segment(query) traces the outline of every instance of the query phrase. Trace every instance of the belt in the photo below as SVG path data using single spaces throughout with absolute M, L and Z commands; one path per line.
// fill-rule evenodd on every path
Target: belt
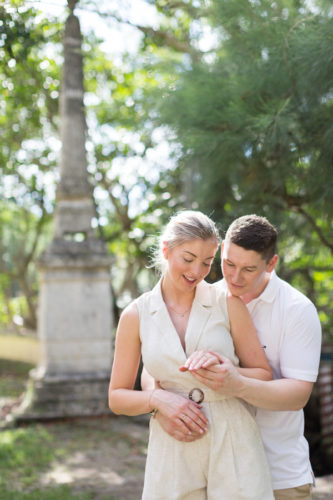
M 212 402 L 227 399 L 231 396 L 227 396 L 207 388 L 202 388 L 194 387 L 187 391 L 187 389 L 183 387 L 182 388 L 173 386 L 168 387 L 166 383 L 160 386 L 165 390 L 175 393 L 191 400 L 197 403 L 206 402 Z

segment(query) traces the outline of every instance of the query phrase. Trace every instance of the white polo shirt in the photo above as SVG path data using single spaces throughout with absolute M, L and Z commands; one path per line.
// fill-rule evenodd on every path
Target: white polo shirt
M 261 344 L 263 345 L 275 379 L 286 378 L 315 382 L 317 377 L 320 359 L 321 341 L 321 327 L 316 309 L 312 302 L 300 292 L 272 272 L 270 281 L 261 295 L 250 302 L 247 306 L 256 327 Z M 304 415 L 303 410 L 291 411 L 270 411 L 258 408 L 256 414 L 256 420 L 260 428 L 263 441 L 272 473 L 273 489 L 279 489 L 290 488 L 313 482 L 313 476 L 309 456 L 309 447 L 304 435 Z

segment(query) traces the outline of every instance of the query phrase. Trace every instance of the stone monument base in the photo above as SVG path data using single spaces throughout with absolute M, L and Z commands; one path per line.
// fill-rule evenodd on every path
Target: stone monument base
M 111 412 L 108 407 L 108 390 L 110 373 L 90 373 L 55 375 L 40 374 L 37 370 L 32 370 L 26 395 L 20 406 L 12 416 L 16 421 L 42 420 L 73 417 L 100 416 L 110 414 Z

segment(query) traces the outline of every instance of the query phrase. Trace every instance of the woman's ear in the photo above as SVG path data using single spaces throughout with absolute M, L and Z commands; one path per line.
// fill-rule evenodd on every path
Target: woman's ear
M 165 259 L 168 259 L 168 245 L 166 241 L 163 241 L 162 244 L 162 252 Z

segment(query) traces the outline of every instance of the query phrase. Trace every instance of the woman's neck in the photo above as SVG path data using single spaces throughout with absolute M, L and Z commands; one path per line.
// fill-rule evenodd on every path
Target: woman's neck
M 185 293 L 177 288 L 168 278 L 167 276 L 163 276 L 161 284 L 161 289 L 164 302 L 170 307 L 174 309 L 179 312 L 181 312 L 191 308 L 195 294 L 195 290 L 188 293 Z

